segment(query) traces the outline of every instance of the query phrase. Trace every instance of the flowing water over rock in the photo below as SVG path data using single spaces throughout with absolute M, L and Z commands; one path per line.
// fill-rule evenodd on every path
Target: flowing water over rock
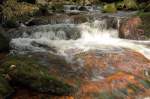
M 104 15 L 105 16 L 97 16 L 93 17 L 86 22 L 77 24 L 73 23 L 66 23 L 52 24 L 36 26 L 28 28 L 28 27 L 21 31 L 16 31 L 18 35 L 12 37 L 10 44 L 12 50 L 11 50 L 10 54 L 28 54 L 32 57 L 38 58 L 39 62 L 49 67 L 49 71 L 50 75 L 53 75 L 64 81 L 77 88 L 78 91 L 72 96 L 76 99 L 109 99 L 113 97 L 115 99 L 127 99 L 128 96 L 132 98 L 132 97 L 137 98 L 137 94 L 140 97 L 145 96 L 149 96 L 149 82 L 145 79 L 149 78 L 150 62 L 150 51 L 149 47 L 150 41 L 138 41 L 134 40 L 120 39 L 119 36 L 118 30 L 121 18 L 119 17 L 112 17 Z
M 150 58 L 150 51 L 148 47 L 149 41 L 138 41 L 134 40 L 120 39 L 118 36 L 118 32 L 117 28 L 119 27 L 119 18 L 113 18 L 113 20 L 108 18 L 102 18 L 98 20 L 94 20 L 93 22 L 87 22 L 79 24 L 72 24 L 68 23 L 64 24 L 51 24 L 32 27 L 32 29 L 23 31 L 19 36 L 20 37 L 15 37 L 13 38 L 10 44 L 12 49 L 12 52 L 15 51 L 20 53 L 25 52 L 42 52 L 44 51 L 53 52 L 56 54 L 65 55 L 69 56 L 68 55 L 82 52 L 83 51 L 87 51 L 92 49 L 105 50 L 111 50 L 114 46 L 118 49 L 127 48 L 134 50 L 146 56 L 144 57 Z M 113 46 L 112 48 L 110 47 Z

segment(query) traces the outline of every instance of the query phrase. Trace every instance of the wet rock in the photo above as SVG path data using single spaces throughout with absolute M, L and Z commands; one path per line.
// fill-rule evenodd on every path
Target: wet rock
M 79 97 L 85 97 L 80 99 L 83 99 L 86 97 L 82 96 L 83 95 L 90 97 L 89 99 L 91 99 L 91 95 L 88 94 L 91 93 L 89 94 L 95 93 L 100 93 L 98 92 L 102 93 L 97 95 L 99 96 L 94 96 L 96 97 L 107 98 L 105 97 L 114 98 L 123 98 L 132 97 L 133 93 L 135 95 L 134 98 L 136 98 L 136 94 L 140 93 L 142 90 L 144 93 L 149 90 L 150 85 L 149 80 L 148 82 L 145 78 L 143 79 L 137 78 L 140 77 L 142 78 L 145 77 L 143 73 L 144 69 L 149 70 L 150 68 L 150 64 L 149 60 L 148 60 L 139 54 L 140 53 L 133 52 L 130 50 L 126 50 L 124 51 L 120 53 L 114 53 L 112 52 L 108 53 L 98 52 L 100 51 L 94 52 L 94 51 L 86 53 L 83 53 L 76 57 L 80 58 L 80 60 L 83 60 L 83 67 L 78 68 L 78 73 L 81 72 L 82 68 L 84 70 L 84 74 L 82 70 L 83 76 L 84 77 L 80 81 L 81 86 L 80 89 L 82 91 L 82 95 Z M 91 80 L 88 78 L 92 77 L 92 79 Z M 132 62 L 134 62 L 134 66 L 133 64 Z M 86 81 L 82 81 L 85 80 L 86 78 Z M 145 87 L 147 86 L 149 86 L 149 87 Z M 144 86 L 145 88 L 143 89 Z
M 1 33 L 0 36 L 0 52 L 3 51 L 8 51 L 9 49 L 9 42 Z
M 26 94 L 19 95 L 22 94 L 18 92 L 18 97 L 26 96 L 29 98 L 34 98 L 36 95 L 36 99 L 40 99 L 39 97 L 62 99 L 96 99 L 100 97 L 102 98 L 107 97 L 111 98 L 120 99 L 124 98 L 125 99 L 129 97 L 135 99 L 140 95 L 142 98 L 150 95 L 148 92 L 150 87 L 149 75 L 145 75 L 145 71 L 150 71 L 150 61 L 140 54 L 131 50 L 126 49 L 116 50 L 108 52 L 103 51 L 99 50 L 95 50 L 81 53 L 74 56 L 71 61 L 67 62 L 63 56 L 45 53 L 37 53 L 31 54 L 25 58 L 21 56 L 11 58 L 6 61 L 1 65 L 2 67 L 1 71 L 4 71 L 4 73 L 9 75 L 11 79 L 11 82 L 19 84 L 26 85 L 27 91 L 29 87 L 30 88 L 35 90 L 39 92 L 48 92 L 49 94 L 36 93 L 32 89 L 31 93 L 26 91 L 20 90 L 22 91 Z M 72 86 L 77 91 L 72 91 L 71 92 Z M 58 96 L 54 94 L 62 95 L 63 96 Z M 73 92 L 73 94 L 69 93 Z
M 48 24 L 48 21 L 41 18 L 34 18 L 32 19 L 27 22 L 26 23 L 27 27 L 28 26 L 41 25 Z
M 88 16 L 82 15 L 73 15 L 70 17 L 71 21 L 75 24 L 78 24 L 83 23 L 88 21 Z
M 9 97 L 10 94 L 12 94 L 13 90 L 12 88 L 7 81 L 7 80 L 4 79 L 0 73 L 0 97 L 1 99 L 5 99 L 5 98 Z
M 81 11 L 88 11 L 88 9 L 86 7 L 82 6 L 78 9 Z
M 68 95 L 73 92 L 73 87 L 49 74 L 47 69 L 44 67 L 43 67 L 36 62 L 37 60 L 31 57 L 19 56 L 9 56 L 1 65 L 1 71 L 5 74 L 9 75 L 10 81 L 12 85 L 19 86 L 24 86 L 33 90 L 36 91 L 44 93 L 52 94 L 63 95 Z
M 104 97 L 105 93 L 109 95 L 109 97 L 120 98 L 125 98 L 134 96 L 135 97 L 140 93 L 145 93 L 150 88 L 150 84 L 148 78 L 145 76 L 144 71 L 150 69 L 150 61 L 140 54 L 131 50 L 123 49 L 125 50 L 108 52 L 98 51 L 93 51 L 85 52 L 77 55 L 72 59 L 73 63 L 69 64 L 65 64 L 61 66 L 62 63 L 56 65 L 51 67 L 49 67 L 49 73 L 52 75 L 56 75 L 54 76 L 64 80 L 71 85 L 76 87 L 79 90 L 73 96 L 74 98 L 83 99 L 97 99 L 94 97 Z M 59 58 L 55 58 L 55 62 L 57 59 Z M 50 63 L 54 60 L 52 59 Z
M 138 28 L 141 24 L 142 26 L 142 21 L 140 17 L 132 17 L 134 18 L 130 18 L 121 22 L 119 30 L 119 37 L 122 38 L 128 39 L 139 40 L 143 40 L 144 38 L 144 30 Z

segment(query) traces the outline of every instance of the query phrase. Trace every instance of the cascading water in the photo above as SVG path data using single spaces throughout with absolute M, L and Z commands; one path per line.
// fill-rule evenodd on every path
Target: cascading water
M 120 39 L 118 37 L 118 33 L 117 29 L 110 27 L 109 26 L 106 19 L 102 19 L 104 20 L 96 20 L 93 22 L 88 22 L 80 24 L 61 24 L 37 26 L 35 30 L 37 30 L 30 33 L 24 32 L 21 37 L 12 39 L 11 43 L 10 44 L 12 48 L 12 52 L 26 53 L 27 52 L 49 52 L 61 55 L 68 57 L 72 57 L 75 54 L 85 51 L 96 49 L 96 50 L 109 51 L 116 51 L 120 50 L 124 48 L 128 48 L 136 51 L 142 53 L 146 57 L 150 59 L 150 49 L 146 47 L 146 43 L 149 43 L 149 41 L 136 41 Z

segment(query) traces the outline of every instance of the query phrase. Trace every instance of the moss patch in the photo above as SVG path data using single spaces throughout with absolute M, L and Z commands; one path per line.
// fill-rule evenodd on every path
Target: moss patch
M 67 84 L 48 74 L 48 69 L 45 67 L 44 67 L 37 63 L 37 60 L 33 58 L 25 56 L 9 56 L 1 66 L 1 72 L 10 76 L 12 84 L 20 84 L 21 86 L 25 86 L 30 88 L 36 91 L 47 93 L 49 93 L 61 95 L 66 95 L 70 94 L 73 90 L 73 87 Z

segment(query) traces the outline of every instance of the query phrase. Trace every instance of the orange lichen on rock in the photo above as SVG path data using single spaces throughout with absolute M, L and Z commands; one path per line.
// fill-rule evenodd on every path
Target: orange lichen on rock
M 83 84 L 82 85 L 80 89 L 80 93 L 86 94 L 85 93 L 87 94 L 88 93 L 97 93 L 101 91 L 99 90 L 103 87 L 99 85 L 101 85 L 100 82 L 87 82 Z

